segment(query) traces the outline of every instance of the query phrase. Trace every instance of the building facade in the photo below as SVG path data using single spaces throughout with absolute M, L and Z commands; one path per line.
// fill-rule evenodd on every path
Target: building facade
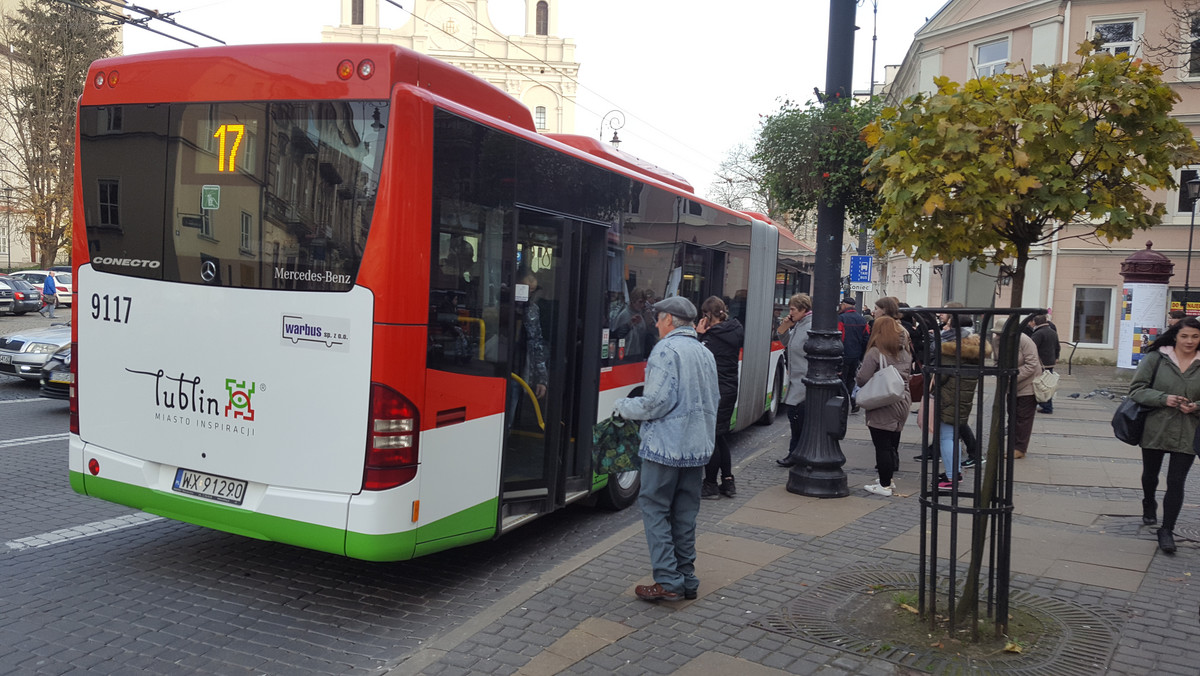
M 943 76 L 960 83 L 978 75 L 985 76 L 1027 64 L 1052 64 L 1080 58 L 1074 53 L 1081 43 L 1099 33 L 1104 40 L 1103 49 L 1146 59 L 1163 68 L 1163 79 L 1181 96 L 1172 113 L 1195 133 L 1200 130 L 1200 58 L 1192 58 L 1200 55 L 1200 23 L 1183 19 L 1184 0 L 950 0 L 917 32 L 902 64 L 890 76 L 885 93 L 893 104 L 919 92 L 935 92 L 934 77 Z M 1154 193 L 1151 198 L 1168 206 L 1163 225 L 1135 233 L 1131 239 L 1111 244 L 1084 236 L 1091 228 L 1071 225 L 1055 239 L 1030 251 L 1022 306 L 1050 308 L 1061 339 L 1074 344 L 1075 358 L 1115 363 L 1118 351 L 1122 287 L 1120 264 L 1129 255 L 1146 247 L 1147 241 L 1176 264 L 1170 287 L 1171 300 L 1182 303 L 1187 274 L 1193 203 L 1180 191 Z M 915 262 L 894 254 L 884 261 L 880 289 L 913 305 L 936 306 L 955 299 L 971 306 L 1009 306 L 1008 292 L 992 269 L 970 274 L 965 264 L 948 261 Z M 1197 177 L 1198 166 L 1177 170 L 1180 184 Z M 1200 260 L 1192 262 L 1190 288 L 1200 287 Z M 1165 55 L 1160 48 L 1171 41 L 1185 46 Z M 1193 314 L 1200 314 L 1200 295 L 1192 291 Z
M 505 36 L 494 27 L 488 13 L 488 0 L 412 0 L 404 5 L 406 11 L 411 7 L 408 21 L 397 29 L 380 26 L 380 0 L 341 0 L 341 20 L 339 25 L 322 29 L 322 40 L 328 42 L 366 42 L 395 44 L 438 58 L 488 81 L 528 106 L 539 131 L 551 133 L 572 133 L 574 129 L 579 64 L 574 60 L 575 42 L 557 36 L 559 0 L 525 0 L 525 35 Z

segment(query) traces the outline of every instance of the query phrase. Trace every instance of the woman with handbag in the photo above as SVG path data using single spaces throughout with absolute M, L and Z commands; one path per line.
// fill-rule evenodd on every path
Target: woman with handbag
M 863 486 L 868 492 L 883 496 L 893 496 L 895 489 L 894 474 L 898 468 L 898 450 L 901 433 L 909 417 L 911 404 L 907 386 L 910 377 L 913 358 L 907 333 L 898 320 L 888 316 L 881 316 L 876 318 L 863 360 L 856 376 L 856 383 L 861 389 L 874 376 L 889 367 L 894 367 L 900 374 L 904 382 L 902 396 L 893 403 L 866 410 L 866 421 L 875 450 L 878 482 Z
M 1170 555 L 1176 551 L 1173 529 L 1181 508 L 1187 476 L 1195 458 L 1195 444 L 1200 418 L 1195 414 L 1200 407 L 1196 402 L 1200 397 L 1200 320 L 1188 316 L 1173 326 L 1149 346 L 1147 355 L 1141 359 L 1130 385 L 1130 398 L 1140 405 L 1149 408 L 1140 444 L 1143 458 L 1143 523 L 1149 526 L 1157 521 L 1157 503 L 1155 497 L 1159 475 L 1165 454 L 1170 453 L 1166 490 L 1163 502 L 1163 520 L 1158 532 L 1159 549 Z

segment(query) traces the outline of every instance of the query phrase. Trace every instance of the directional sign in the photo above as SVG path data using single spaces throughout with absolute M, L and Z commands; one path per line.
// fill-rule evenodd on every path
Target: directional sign
M 872 280 L 872 257 L 864 255 L 855 255 L 851 256 L 850 279 L 850 283 L 870 283 Z

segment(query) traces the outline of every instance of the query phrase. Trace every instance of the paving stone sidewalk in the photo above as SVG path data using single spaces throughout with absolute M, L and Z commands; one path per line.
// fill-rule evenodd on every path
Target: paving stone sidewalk
M 851 491 L 846 498 L 820 500 L 786 492 L 786 471 L 775 466 L 789 438 L 786 421 L 777 421 L 763 437 L 768 441 L 737 466 L 738 498 L 702 502 L 697 570 L 703 584 L 698 600 L 655 605 L 635 599 L 632 587 L 651 581 L 646 546 L 640 525 L 629 528 L 515 593 L 479 618 L 393 666 L 392 673 L 448 676 L 458 674 L 666 674 L 740 676 L 776 674 L 920 674 L 897 657 L 844 649 L 799 625 L 799 634 L 775 631 L 773 621 L 806 609 L 816 588 L 860 571 L 918 574 L 919 509 L 917 452 L 921 433 L 913 423 L 903 434 L 898 496 L 883 498 L 866 493 L 861 486 L 874 480 L 874 454 L 861 413 L 854 415 L 842 446 Z M 1053 415 L 1037 414 L 1029 457 L 1015 462 L 1012 589 L 1024 598 L 1039 598 L 1097 619 L 1067 638 L 1105 629 L 1113 635 L 1105 646 L 1067 641 L 1047 667 L 979 669 L 978 673 L 1024 673 L 1197 674 L 1193 648 L 1200 640 L 1200 584 L 1200 519 L 1200 488 L 1191 481 L 1178 525 L 1180 551 L 1173 557 L 1157 552 L 1154 530 L 1140 520 L 1140 450 L 1114 440 L 1108 422 L 1119 401 L 1122 376 L 1111 366 L 1076 366 L 1062 377 Z M 967 666 L 948 657 L 943 672 Z

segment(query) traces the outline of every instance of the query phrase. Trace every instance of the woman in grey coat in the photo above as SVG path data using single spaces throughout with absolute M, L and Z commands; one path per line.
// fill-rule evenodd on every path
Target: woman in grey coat
M 807 375 L 808 361 L 804 347 L 812 322 L 812 300 L 807 294 L 797 293 L 790 298 L 788 315 L 782 320 L 777 330 L 777 334 L 786 347 L 788 386 L 788 393 L 783 403 L 789 407 L 788 417 L 791 428 L 791 435 L 788 454 L 775 462 L 782 467 L 792 467 L 796 462 L 798 445 L 804 425 L 806 389 L 802 379 Z
M 907 385 L 910 378 L 913 358 L 907 332 L 897 319 L 887 316 L 880 316 L 875 320 L 864 358 L 856 376 L 856 384 L 861 387 L 880 370 L 893 365 L 899 372 L 905 383 L 905 395 L 900 401 L 866 411 L 866 421 L 876 453 L 876 467 L 879 477 L 877 483 L 864 485 L 864 489 L 876 495 L 892 496 L 895 489 L 893 476 L 898 467 L 898 450 L 901 434 L 910 414 L 911 401 L 907 393 Z
M 1143 460 L 1143 522 L 1149 526 L 1157 521 L 1156 490 L 1164 456 L 1170 455 L 1162 523 L 1158 533 L 1159 548 L 1168 555 L 1176 551 L 1173 529 L 1182 504 L 1186 479 L 1195 458 L 1195 445 L 1200 419 L 1196 414 L 1200 397 L 1200 320 L 1188 316 L 1173 326 L 1149 346 L 1147 355 L 1141 359 L 1130 385 L 1130 396 L 1136 403 L 1152 408 L 1146 419 L 1141 443 Z

